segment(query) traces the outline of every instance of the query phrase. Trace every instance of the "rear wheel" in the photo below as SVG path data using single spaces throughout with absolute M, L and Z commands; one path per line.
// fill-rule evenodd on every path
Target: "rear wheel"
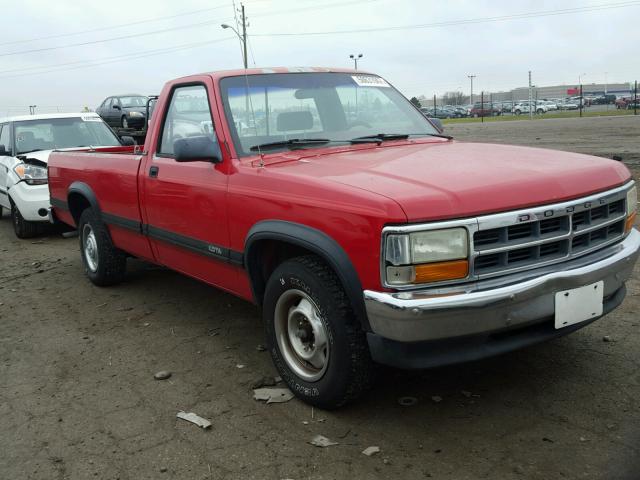
M 32 222 L 25 220 L 16 205 L 12 203 L 11 208 L 11 215 L 14 231 L 17 237 L 22 239 L 31 238 L 43 232 L 43 225 L 39 222 Z
M 339 407 L 357 398 L 372 382 L 373 368 L 365 336 L 353 312 L 349 301 L 339 280 L 333 271 L 317 257 L 309 255 L 288 260 L 276 268 L 267 283 L 263 312 L 268 345 L 273 361 L 281 376 L 295 395 L 311 405 L 327 409 Z
M 78 225 L 81 255 L 86 274 L 95 285 L 102 286 L 112 285 L 122 281 L 126 271 L 126 254 L 114 246 L 106 226 L 101 220 L 93 209 L 89 208 L 82 212 Z

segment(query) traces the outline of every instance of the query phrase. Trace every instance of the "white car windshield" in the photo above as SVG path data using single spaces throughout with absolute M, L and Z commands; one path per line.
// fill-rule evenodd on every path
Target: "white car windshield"
M 323 146 L 338 142 L 361 141 L 363 137 L 374 137 L 392 139 L 402 136 L 439 135 L 432 125 L 406 98 L 380 77 L 368 74 L 310 72 L 255 75 L 228 77 L 221 80 L 222 98 L 238 155 L 253 155 L 260 146 L 269 146 L 271 150 L 290 148 L 292 141 L 298 146 L 306 145 Z
M 93 146 L 120 146 L 121 144 L 118 138 L 104 123 L 99 117 L 87 116 L 89 117 L 76 117 L 33 120 L 15 122 L 15 142 L 17 155 L 34 151 Z

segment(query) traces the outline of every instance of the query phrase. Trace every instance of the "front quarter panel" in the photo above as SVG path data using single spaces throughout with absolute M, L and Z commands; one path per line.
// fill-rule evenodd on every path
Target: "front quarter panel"
M 385 223 L 406 223 L 406 217 L 397 203 L 383 196 L 325 180 L 321 181 L 304 175 L 294 175 L 278 172 L 278 168 L 260 168 L 234 161 L 235 169 L 230 176 L 228 198 L 231 248 L 244 252 L 247 235 L 254 225 L 267 220 L 278 220 L 300 224 L 320 231 L 336 241 L 347 254 L 356 270 L 363 289 L 381 289 L 379 269 L 381 232 Z

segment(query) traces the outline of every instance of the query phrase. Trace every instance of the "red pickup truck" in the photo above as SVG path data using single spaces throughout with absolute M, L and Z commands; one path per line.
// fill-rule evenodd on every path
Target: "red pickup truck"
M 90 280 L 100 286 L 123 281 L 129 255 L 163 265 L 257 303 L 262 309 L 268 347 L 279 373 L 296 395 L 314 405 L 331 409 L 356 398 L 371 384 L 375 362 L 405 368 L 423 368 L 466 361 L 505 352 L 573 332 L 620 305 L 640 247 L 640 233 L 633 228 L 637 205 L 636 185 L 621 162 L 586 155 L 531 148 L 457 142 L 444 135 L 389 83 L 377 75 L 352 70 L 276 68 L 207 73 L 173 80 L 163 87 L 144 147 L 139 153 L 54 152 L 49 159 L 49 183 L 53 218 L 78 228 L 83 265 Z

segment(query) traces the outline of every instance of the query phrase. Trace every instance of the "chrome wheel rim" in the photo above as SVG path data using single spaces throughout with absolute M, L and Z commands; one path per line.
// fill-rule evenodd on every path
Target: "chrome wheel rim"
M 328 365 L 330 352 L 327 329 L 317 306 L 310 296 L 300 290 L 292 289 L 283 293 L 276 304 L 274 317 L 276 338 L 279 349 L 288 367 L 297 375 L 306 381 L 313 382 L 323 377 Z
M 98 250 L 96 238 L 93 230 L 89 224 L 85 224 L 83 228 L 82 234 L 83 244 L 83 250 L 84 256 L 88 269 L 92 272 L 96 272 L 98 268 Z
M 128 128 L 129 124 L 128 126 L 128 121 L 125 116 L 125 118 L 123 118 L 122 123 L 123 128 Z

